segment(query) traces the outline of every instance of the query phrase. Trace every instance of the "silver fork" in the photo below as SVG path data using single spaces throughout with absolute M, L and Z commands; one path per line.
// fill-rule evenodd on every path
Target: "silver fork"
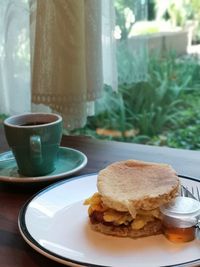
M 191 189 L 192 193 L 192 195 L 195 195 L 197 200 L 200 201 L 200 194 L 198 186 L 196 186 L 196 190 L 194 190 L 193 186 Z M 196 226 L 197 230 L 196 228 L 196 236 L 199 241 L 200 239 L 200 219 L 199 217 L 198 222 Z M 196 191 L 196 194 L 195 192 Z
M 192 186 L 189 191 L 188 187 L 186 187 L 182 185 L 181 186 L 181 193 L 180 191 L 181 196 L 189 197 L 194 199 L 198 201 L 200 201 L 200 194 L 198 186 L 196 186 L 196 189 Z M 200 239 L 200 219 L 199 217 L 198 222 L 196 226 L 196 237 L 199 241 Z
M 186 187 L 182 185 L 181 184 L 181 188 L 180 192 L 181 196 L 189 197 L 197 200 L 200 201 L 200 195 L 198 187 L 196 187 L 196 193 L 195 195 L 195 191 L 193 187 L 191 187 L 191 191 L 187 188 L 189 187 Z
M 200 201 L 200 194 L 198 186 L 196 186 L 196 190 L 197 200 Z

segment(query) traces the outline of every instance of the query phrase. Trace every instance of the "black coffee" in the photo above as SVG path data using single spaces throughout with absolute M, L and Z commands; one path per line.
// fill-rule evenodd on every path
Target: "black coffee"
M 37 122 L 29 122 L 19 125 L 22 126 L 32 126 L 41 125 L 49 123 L 50 122 L 39 122 L 35 121 Z

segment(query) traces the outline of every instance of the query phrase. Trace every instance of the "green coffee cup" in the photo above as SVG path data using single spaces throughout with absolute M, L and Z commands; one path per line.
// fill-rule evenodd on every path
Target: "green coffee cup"
M 49 113 L 28 113 L 9 117 L 4 120 L 4 128 L 7 141 L 15 157 L 18 167 L 19 173 L 25 176 L 41 176 L 50 173 L 55 170 L 57 155 L 60 144 L 62 133 L 62 118 L 60 115 Z

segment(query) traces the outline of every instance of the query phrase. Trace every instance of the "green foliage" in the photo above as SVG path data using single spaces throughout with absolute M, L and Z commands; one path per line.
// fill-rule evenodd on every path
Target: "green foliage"
M 172 147 L 190 149 L 199 150 L 200 148 L 200 134 L 199 136 L 200 128 L 200 86 L 199 83 L 195 84 L 181 96 L 184 104 L 180 110 L 179 113 L 179 118 L 178 123 L 174 129 L 169 129 L 171 130 L 166 133 L 166 145 Z
M 200 1 L 198 0 L 188 0 L 189 3 L 191 8 L 191 19 L 192 19 L 197 22 L 195 23 L 197 24 L 195 28 L 194 29 L 194 40 L 192 41 L 199 43 L 200 41 Z
M 96 117 L 90 118 L 89 122 L 93 129 L 99 128 L 112 129 L 118 130 L 122 132 L 126 130 L 131 128 L 133 126 L 128 122 L 128 118 L 126 116 L 126 109 L 125 105 L 124 100 L 121 93 L 117 92 L 114 92 L 109 86 L 105 86 L 104 91 L 103 97 L 100 99 L 96 101 L 95 110 Z
M 9 116 L 5 114 L 0 114 L 0 127 L 2 127 L 2 124 L 4 120 Z
M 148 78 L 145 82 L 126 84 L 127 83 L 120 84 L 118 92 L 114 92 L 110 87 L 105 86 L 103 98 L 97 101 L 95 106 L 96 110 L 96 115 L 92 117 L 88 118 L 87 124 L 84 128 L 73 131 L 74 134 L 82 134 L 91 135 L 97 138 L 101 138 L 115 140 L 138 143 L 161 145 L 192 149 L 200 149 L 200 143 L 199 135 L 200 127 L 200 67 L 197 60 L 187 58 L 178 60 L 173 53 L 161 58 L 157 56 L 152 56 L 149 62 L 148 74 Z M 98 128 L 117 130 L 122 133 L 122 137 L 107 137 L 97 135 L 96 130 Z M 130 129 L 137 129 L 139 133 L 131 137 L 126 137 L 124 133 Z
M 0 120 L 5 120 L 3 119 L 7 118 L 7 115 L 5 114 L 0 114 Z
M 127 121 L 135 127 L 139 129 L 140 133 L 144 135 L 153 136 L 160 133 L 166 126 L 176 124 L 179 117 L 178 107 L 181 105 L 181 95 L 188 87 L 192 79 L 192 75 L 196 70 L 197 64 L 196 64 L 188 59 L 187 62 L 177 61 L 174 54 L 170 54 L 163 58 L 159 58 L 158 56 L 153 56 L 149 63 L 148 81 L 135 84 L 125 84 L 120 86 L 119 91 L 122 93 L 127 113 Z
M 191 149 L 196 150 L 200 150 L 200 134 L 199 136 L 200 129 L 200 125 L 196 125 L 198 126 L 188 126 L 187 128 L 183 129 L 177 129 L 177 130 L 173 132 L 169 132 L 167 136 L 167 140 L 166 145 L 170 147 L 178 148 Z

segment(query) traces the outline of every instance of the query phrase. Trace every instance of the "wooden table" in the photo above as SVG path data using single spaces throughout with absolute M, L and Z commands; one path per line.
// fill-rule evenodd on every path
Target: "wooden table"
M 200 151 L 193 151 L 173 149 L 162 147 L 149 146 L 118 142 L 96 140 L 89 137 L 71 136 L 63 136 L 61 145 L 77 149 L 85 153 L 88 158 L 88 163 L 86 167 L 76 175 L 97 172 L 112 162 L 127 159 L 137 159 L 156 162 L 170 163 L 175 168 L 178 174 L 198 178 L 200 179 Z M 0 183 L 0 266 L 5 267 L 57 267 L 62 265 L 50 260 L 33 250 L 30 246 L 25 243 L 20 234 L 18 229 L 17 222 L 18 214 L 21 207 L 32 195 L 48 185 L 48 183 L 33 185 L 16 185 L 9 183 Z M 2 127 L 0 127 L 0 153 L 8 149 L 8 145 L 7 145 Z

